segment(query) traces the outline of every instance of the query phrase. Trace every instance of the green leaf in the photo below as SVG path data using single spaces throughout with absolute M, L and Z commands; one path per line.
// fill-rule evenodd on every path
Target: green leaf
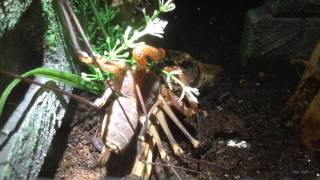
M 91 92 L 92 93 L 97 95 L 102 93 L 104 91 L 105 87 L 101 84 L 85 80 L 80 76 L 67 72 L 65 72 L 49 68 L 41 67 L 42 68 L 37 68 L 27 72 L 20 76 L 22 77 L 27 78 L 34 76 L 41 76 L 46 77 L 50 79 L 55 80 L 66 83 L 67 84 L 75 88 Z M 12 91 L 22 80 L 20 79 L 15 79 L 6 87 L 2 94 L 0 98 L 0 118 L 5 104 L 5 103 L 8 97 Z

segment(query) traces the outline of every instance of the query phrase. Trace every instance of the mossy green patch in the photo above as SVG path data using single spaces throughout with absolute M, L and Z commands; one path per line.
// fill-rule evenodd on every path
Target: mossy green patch
M 52 5 L 52 0 L 42 0 L 41 3 L 42 1 L 43 16 L 46 18 L 48 27 L 44 38 L 45 44 L 49 50 L 51 50 L 56 51 L 56 47 L 58 46 L 57 38 L 59 31 L 56 18 L 55 12 Z

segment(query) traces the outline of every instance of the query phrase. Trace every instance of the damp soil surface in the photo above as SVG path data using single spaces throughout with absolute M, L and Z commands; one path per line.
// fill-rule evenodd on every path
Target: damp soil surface
M 262 179 L 311 179 L 316 178 L 320 175 L 319 162 L 317 158 L 309 156 L 307 149 L 301 144 L 298 123 L 281 117 L 280 113 L 286 101 L 294 91 L 299 81 L 299 70 L 292 66 L 286 60 L 273 60 L 253 62 L 251 67 L 240 67 L 239 49 L 244 12 L 248 9 L 258 6 L 260 4 L 243 5 L 238 10 L 232 9 L 210 12 L 205 5 L 197 7 L 191 5 L 188 10 L 180 8 L 177 0 L 177 11 L 182 14 L 174 14 L 173 22 L 175 29 L 168 29 L 171 34 L 175 31 L 184 32 L 176 35 L 175 44 L 167 48 L 184 51 L 189 53 L 201 62 L 217 64 L 223 67 L 223 73 L 219 75 L 214 87 L 204 91 L 199 98 L 199 110 L 197 118 L 187 126 L 191 133 L 198 138 L 201 143 L 199 148 L 195 149 L 175 126 L 171 125 L 175 137 L 188 159 L 174 156 L 166 138 L 162 138 L 165 147 L 168 151 L 170 159 L 170 165 L 182 179 L 207 179 L 211 178 L 226 179 L 241 179 L 245 178 Z M 120 155 L 111 155 L 108 169 L 95 167 L 99 154 L 99 150 L 93 146 L 91 137 L 96 135 L 99 130 L 101 114 L 89 115 L 88 108 L 82 105 L 73 105 L 77 109 L 66 117 L 64 126 L 60 130 L 41 172 L 41 176 L 50 176 L 58 179 L 103 178 L 107 171 L 109 177 L 121 177 L 130 171 L 126 168 L 133 162 L 135 151 L 135 142 L 127 151 Z M 156 149 L 153 160 L 154 164 L 151 179 L 179 179 L 172 169 L 164 166 Z M 181 18 L 183 13 L 188 14 L 189 24 Z M 193 17 L 198 19 L 201 13 L 202 21 L 191 21 Z M 82 95 L 88 98 L 92 98 L 83 93 Z

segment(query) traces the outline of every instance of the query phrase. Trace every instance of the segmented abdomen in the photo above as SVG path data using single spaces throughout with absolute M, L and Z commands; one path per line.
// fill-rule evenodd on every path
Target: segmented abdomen
M 121 95 L 117 97 L 113 104 L 111 109 L 110 116 L 106 116 L 103 123 L 109 123 L 104 127 L 108 127 L 104 130 L 102 130 L 103 138 L 107 146 L 115 151 L 121 151 L 127 147 L 134 135 L 137 128 L 139 118 L 138 117 L 138 113 L 137 100 L 135 91 L 135 87 L 134 78 L 132 72 L 127 71 L 121 86 L 120 91 Z
M 120 151 L 126 148 L 126 147 L 129 143 L 134 135 L 135 131 L 137 127 L 138 119 L 137 104 L 136 100 L 130 98 L 124 97 L 118 97 L 118 99 L 123 107 L 124 107 L 124 112 L 121 108 L 118 101 L 116 100 L 113 105 L 112 109 L 112 113 L 107 130 L 106 139 L 107 144 L 110 143 L 116 146 L 119 151 Z

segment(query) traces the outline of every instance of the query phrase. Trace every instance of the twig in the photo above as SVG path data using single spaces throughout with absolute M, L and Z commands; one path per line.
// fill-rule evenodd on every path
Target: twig
M 59 5 L 61 9 L 67 26 L 70 36 L 73 47 L 74 48 L 76 52 L 80 50 L 80 46 L 77 40 L 76 34 L 70 18 L 66 9 L 62 1 L 60 0 L 59 1 Z
M 90 45 L 89 41 L 86 36 L 82 27 L 78 19 L 74 13 L 70 6 L 70 2 L 67 0 L 62 0 L 65 5 L 65 7 L 71 17 L 71 19 L 75 25 L 77 29 L 84 41 L 86 47 L 89 52 L 89 55 L 94 57 L 94 53 Z
M 196 173 L 200 174 L 198 173 L 202 173 L 201 171 L 193 170 L 194 169 L 185 168 L 180 166 L 176 166 L 171 164 L 159 163 L 155 163 L 143 161 L 141 161 L 147 164 L 162 166 L 175 168 L 178 169 L 179 169 L 190 172 Z
M 14 73 L 9 72 L 2 69 L 0 69 L 0 73 L 7 75 L 7 76 L 15 78 L 20 79 L 30 84 L 35 84 L 45 88 L 53 91 L 56 92 L 66 95 L 74 99 L 83 104 L 87 105 L 96 109 L 99 109 L 99 107 L 95 105 L 95 104 L 88 100 L 80 96 L 64 91 L 58 88 L 54 87 L 44 84 L 40 83 L 28 78 L 25 78 L 21 76 Z

